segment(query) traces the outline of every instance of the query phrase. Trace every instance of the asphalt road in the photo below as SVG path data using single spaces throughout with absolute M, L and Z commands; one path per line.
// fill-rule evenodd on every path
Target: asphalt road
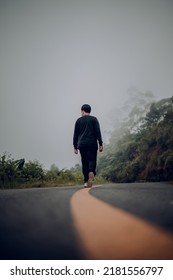
M 75 233 L 73 227 L 70 212 L 70 208 L 69 201 L 74 192 L 78 191 L 80 187 L 61 187 L 57 188 L 52 188 L 17 190 L 0 190 L 0 259 L 40 259 L 38 260 L 47 259 L 81 259 L 82 257 L 81 253 L 79 252 Z
M 77 187 L 68 187 L 37 189 L 15 190 L 0 190 L 0 259 L 79 259 L 86 259 L 80 249 L 78 243 L 78 237 L 74 227 L 70 207 L 70 200 L 73 195 L 83 187 L 75 186 Z M 172 233 L 173 229 L 173 185 L 158 183 L 139 183 L 134 184 L 116 184 L 104 185 L 90 189 L 90 194 L 112 205 L 117 208 L 120 208 L 154 224 L 158 225 Z
M 96 197 L 114 206 L 124 210 L 153 223 L 162 227 L 168 230 L 173 231 L 173 184 L 161 183 L 133 183 L 131 184 L 116 184 L 100 186 L 99 188 L 94 188 L 89 192 Z

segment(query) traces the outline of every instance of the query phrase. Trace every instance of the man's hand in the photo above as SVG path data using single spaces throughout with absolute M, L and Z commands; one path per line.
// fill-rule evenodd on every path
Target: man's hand
M 74 149 L 74 153 L 77 154 L 78 154 L 78 149 Z
M 99 146 L 99 152 L 102 152 L 103 150 L 103 145 L 101 146 Z

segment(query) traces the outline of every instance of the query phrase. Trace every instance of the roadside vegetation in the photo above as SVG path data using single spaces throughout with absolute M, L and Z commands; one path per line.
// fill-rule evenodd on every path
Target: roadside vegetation
M 68 186 L 79 185 L 83 184 L 83 178 L 81 170 L 81 166 L 77 164 L 74 168 L 68 169 L 60 169 L 53 163 L 49 170 L 44 170 L 41 164 L 37 161 L 30 161 L 25 163 L 25 159 L 16 160 L 10 155 L 4 153 L 0 158 L 0 189 L 12 188 L 16 188 L 47 187 L 64 186 L 64 185 Z M 95 182 L 98 183 L 103 182 L 103 178 L 97 177 Z
M 98 154 L 98 171 L 95 182 L 97 184 L 105 182 L 115 182 L 119 183 L 132 182 L 151 181 L 155 182 L 160 181 L 173 181 L 173 98 L 166 98 L 159 101 L 154 101 L 154 97 L 152 93 L 148 92 L 144 93 L 138 92 L 133 92 L 127 102 L 121 110 L 115 110 L 112 114 L 111 118 L 112 122 L 112 127 L 109 140 L 104 148 L 104 152 Z M 0 188 L 10 188 L 47 187 L 75 185 L 79 185 L 83 184 L 83 177 L 79 163 L 70 169 L 60 169 L 53 163 L 49 170 L 44 170 L 43 166 L 37 161 L 33 161 L 25 162 L 25 159 L 16 160 L 5 152 L 0 158 Z
M 112 182 L 136 182 L 151 181 L 155 182 L 162 181 L 173 181 L 173 98 L 166 98 L 156 102 L 153 102 L 153 95 L 150 93 L 143 94 L 138 93 L 134 99 L 136 103 L 131 109 L 127 117 L 119 122 L 111 135 L 109 143 L 105 147 L 104 153 L 99 156 L 98 170 L 100 176 Z M 127 111 L 129 107 L 125 107 L 124 110 Z M 130 106 L 130 99 L 128 104 Z

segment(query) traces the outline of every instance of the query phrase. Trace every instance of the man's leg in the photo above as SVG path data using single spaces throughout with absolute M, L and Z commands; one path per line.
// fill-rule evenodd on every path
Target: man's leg
M 95 148 L 90 148 L 88 151 L 87 155 L 89 166 L 89 172 L 93 172 L 94 174 L 95 175 L 96 175 L 96 171 L 97 155 L 97 149 Z
M 85 148 L 81 149 L 80 150 L 81 158 L 82 166 L 82 170 L 84 178 L 84 183 L 88 182 L 89 170 L 88 154 L 87 149 L 83 149 Z
M 89 169 L 88 184 L 89 187 L 92 187 L 93 183 L 94 177 L 96 174 L 96 170 L 97 154 L 97 149 L 95 148 L 90 148 L 88 151 L 88 157 Z

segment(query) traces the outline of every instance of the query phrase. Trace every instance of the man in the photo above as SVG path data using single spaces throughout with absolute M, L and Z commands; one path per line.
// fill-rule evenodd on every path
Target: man
M 99 123 L 96 117 L 90 115 L 91 111 L 91 106 L 87 104 L 84 104 L 81 108 L 81 117 L 77 119 L 75 125 L 73 139 L 74 153 L 77 154 L 79 149 L 81 155 L 82 169 L 83 174 L 84 178 L 84 187 L 92 187 L 93 183 L 94 177 L 96 174 L 96 167 L 97 155 L 98 145 L 99 147 L 99 151 L 102 152 L 103 150 L 103 143 Z

